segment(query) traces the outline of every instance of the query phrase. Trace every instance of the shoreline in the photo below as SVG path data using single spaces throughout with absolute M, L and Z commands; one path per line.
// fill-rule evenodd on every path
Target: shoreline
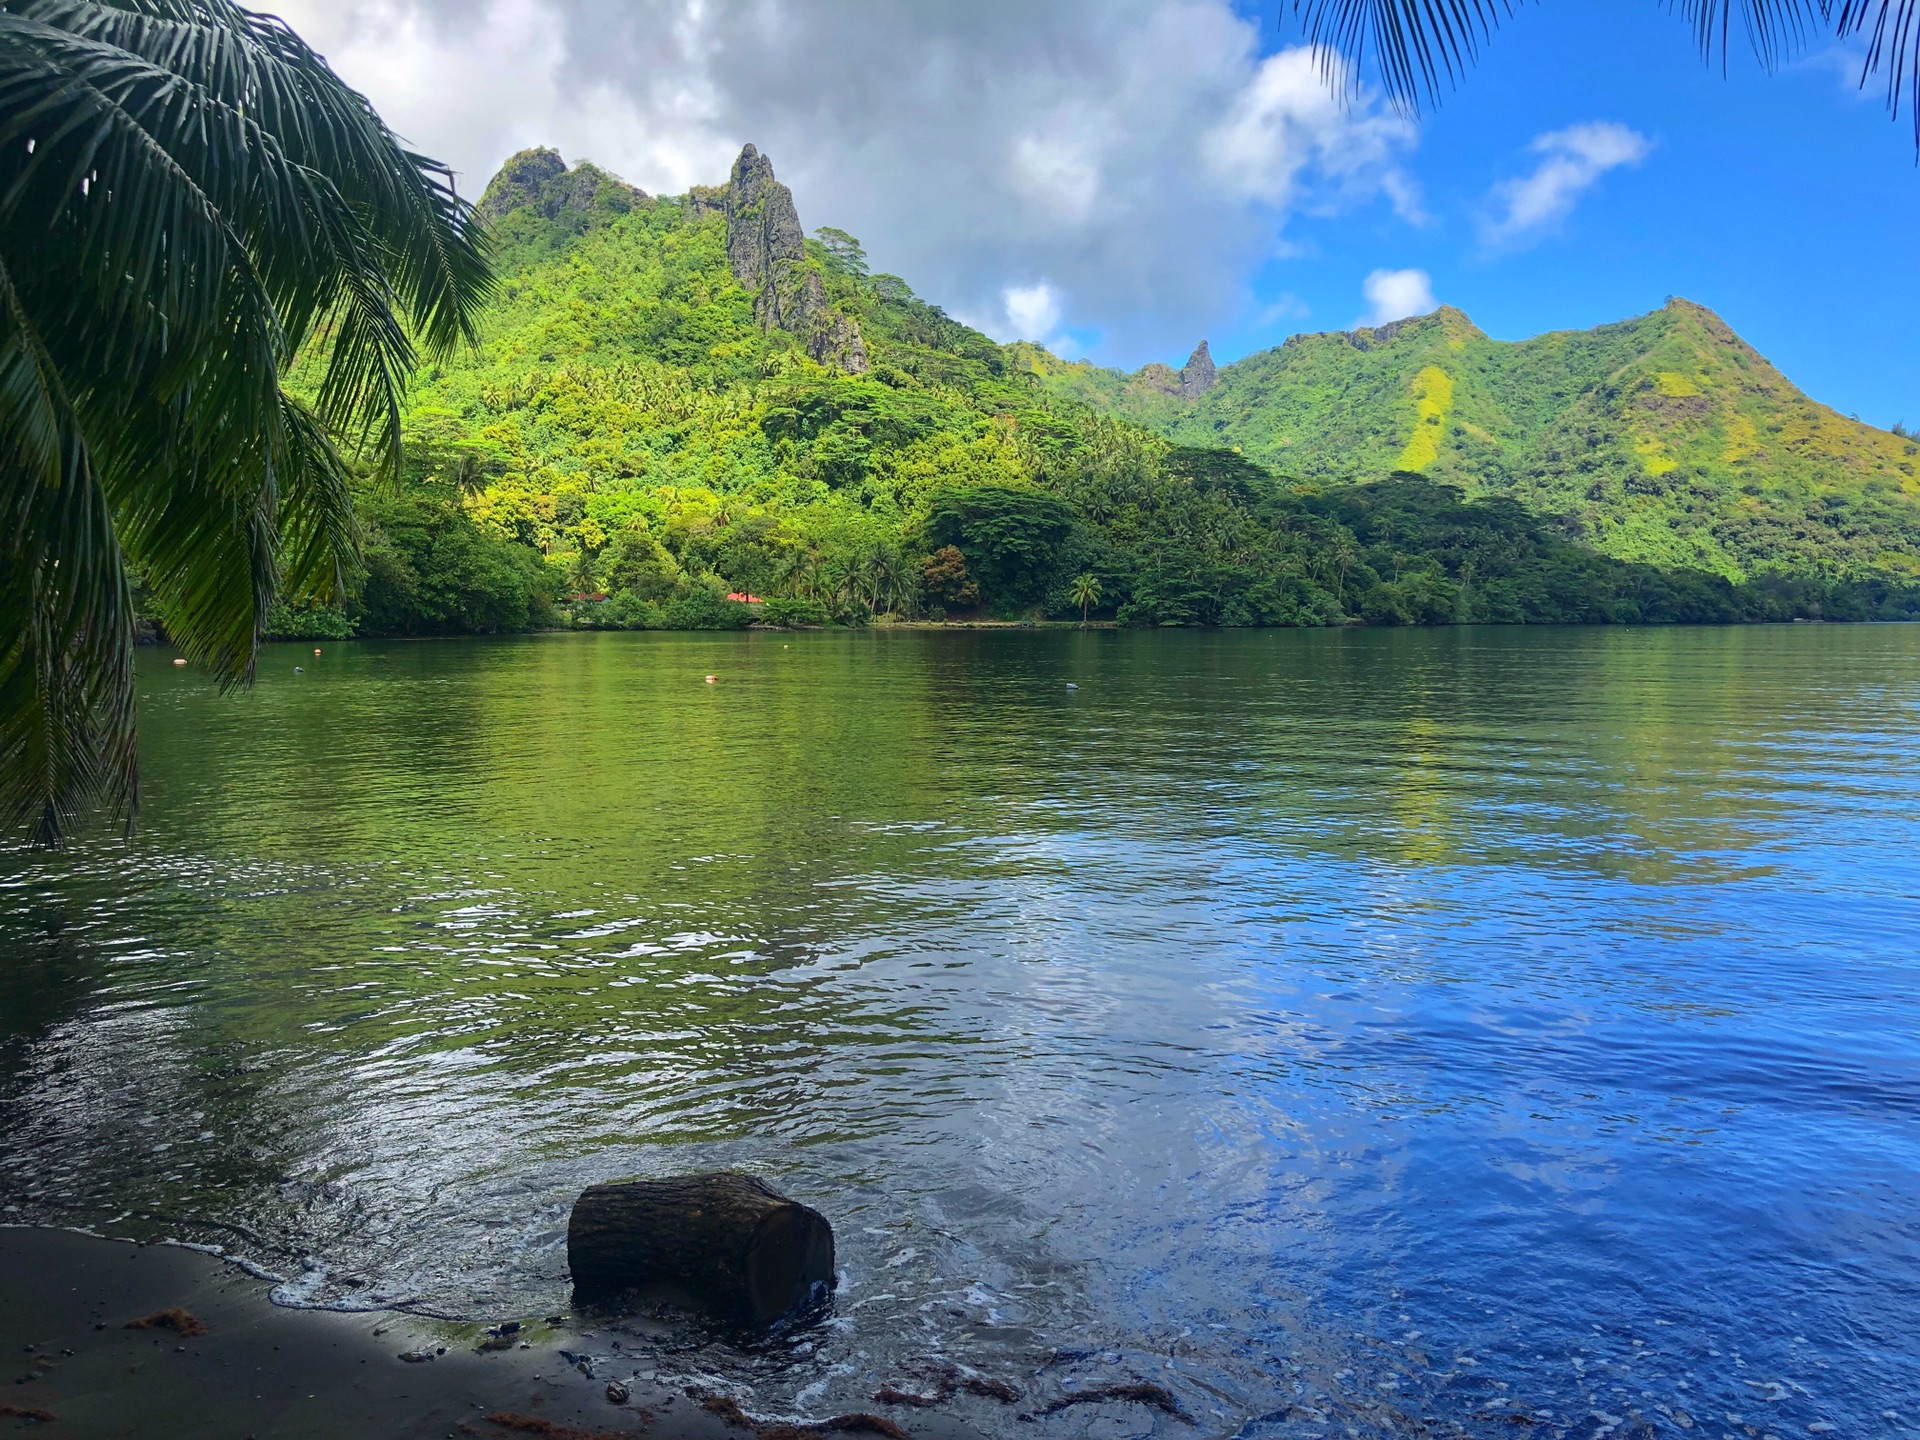
M 778 1416 L 756 1426 L 740 1410 L 716 1414 L 619 1348 L 619 1342 L 571 1313 L 528 1325 L 503 1348 L 480 1351 L 487 1329 L 389 1311 L 342 1312 L 283 1308 L 268 1299 L 270 1285 L 233 1261 L 183 1246 L 115 1240 L 66 1229 L 0 1226 L 0 1434 L 68 1440 L 134 1436 L 147 1440 L 352 1436 L 356 1440 L 427 1440 L 449 1435 L 497 1440 L 607 1440 L 641 1433 L 671 1440 L 803 1439 L 823 1432 Z M 914 1440 L 974 1440 L 978 1433 L 953 1417 L 874 1405 L 869 1408 Z M 849 1428 L 853 1437 L 886 1432 Z

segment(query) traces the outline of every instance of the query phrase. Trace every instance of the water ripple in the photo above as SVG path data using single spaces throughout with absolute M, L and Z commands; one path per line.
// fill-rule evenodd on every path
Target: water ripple
M 751 1387 L 769 1407 L 849 1408 L 921 1355 L 955 1357 L 1039 1391 L 1132 1375 L 1170 1385 L 1220 1434 L 1643 1433 L 1876 1433 L 1920 1419 L 1910 1340 L 1920 1329 L 1920 957 L 1920 631 L 1905 627 L 1120 635 L 575 636 L 471 643 L 338 645 L 297 679 L 270 658 L 254 695 L 225 700 L 193 673 L 155 663 L 141 677 L 148 812 L 138 840 L 0 860 L 0 1213 L 241 1247 L 292 1275 L 282 1300 L 502 1317 L 563 1304 L 565 1208 L 581 1185 L 614 1175 L 735 1164 L 760 1169 L 834 1215 L 845 1276 L 830 1324 L 768 1347 L 688 1334 L 658 1362 Z M 1021 1428 L 1108 1434 L 1089 1410 Z

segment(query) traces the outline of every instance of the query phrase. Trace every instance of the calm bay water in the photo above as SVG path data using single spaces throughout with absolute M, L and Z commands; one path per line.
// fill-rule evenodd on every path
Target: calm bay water
M 1920 1427 L 1920 628 L 571 636 L 273 649 L 252 696 L 221 698 L 204 676 L 143 656 L 143 829 L 57 856 L 0 853 L 0 1217 L 218 1242 L 285 1275 L 288 1304 L 393 1304 L 490 1320 L 563 1306 L 565 1208 L 581 1185 L 614 1176 L 738 1164 L 764 1173 L 835 1219 L 845 1277 L 829 1322 L 758 1350 L 658 1340 L 660 1369 L 752 1386 L 757 1407 L 819 1414 L 849 1407 L 918 1356 L 952 1356 L 1046 1398 L 1074 1385 L 1140 1377 L 1170 1386 L 1202 1424 L 1087 1407 L 1024 1426 L 984 1399 L 955 1404 L 995 1433 L 1096 1434 L 1880 1435 Z

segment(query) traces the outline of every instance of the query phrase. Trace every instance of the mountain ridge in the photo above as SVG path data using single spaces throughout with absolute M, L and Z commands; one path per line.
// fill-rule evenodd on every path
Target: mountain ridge
M 1524 505 L 1514 474 L 1482 467 L 1458 484 L 1395 471 L 1485 462 L 1464 436 L 1507 464 L 1591 394 L 1596 349 L 1653 353 L 1605 334 L 1557 342 L 1522 365 L 1455 312 L 1343 337 L 1306 337 L 1256 363 L 1217 368 L 1202 343 L 1178 372 L 1165 365 L 1133 377 L 1069 366 L 1035 346 L 1000 345 L 870 267 L 857 238 L 826 226 L 808 235 L 770 159 L 749 145 L 720 184 L 660 197 L 544 149 L 513 156 L 482 197 L 501 276 L 471 347 L 423 366 L 405 395 L 406 471 L 397 489 L 366 483 L 355 496 L 368 543 L 354 610 L 327 623 L 377 633 L 523 628 L 547 618 L 594 628 L 696 628 L 917 617 L 1102 618 L 1129 625 L 1271 625 L 1705 621 L 1920 617 L 1920 588 L 1889 568 L 1852 572 L 1812 521 L 1747 581 L 1647 542 L 1610 556 L 1571 538 L 1580 518 Z M 1920 555 L 1911 508 L 1841 517 L 1901 556 Z M 1593 449 L 1611 455 L 1624 444 L 1616 417 L 1600 417 Z M 1622 492 L 1610 505 L 1640 523 L 1649 497 Z M 1772 384 L 1752 358 L 1708 357 Z M 1248 457 L 1265 446 L 1289 463 L 1270 469 Z M 1114 410 L 1151 409 L 1158 428 Z M 292 615 L 280 633 L 320 622 Z
M 1920 444 L 1847 417 L 1809 398 L 1707 306 L 1673 296 L 1659 310 L 1585 330 L 1555 330 L 1520 341 L 1494 341 L 1455 306 L 1381 326 L 1301 334 L 1223 367 L 1206 394 L 1189 398 L 1165 387 L 1154 365 L 1128 375 L 1020 347 L 1017 360 L 1052 391 L 1145 425 L 1176 443 L 1225 445 L 1293 479 L 1310 483 L 1347 482 L 1404 470 L 1456 485 L 1469 497 L 1510 495 L 1602 554 L 1703 568 L 1736 580 L 1803 562 L 1831 575 L 1877 570 L 1920 575 L 1914 540 L 1920 525 Z

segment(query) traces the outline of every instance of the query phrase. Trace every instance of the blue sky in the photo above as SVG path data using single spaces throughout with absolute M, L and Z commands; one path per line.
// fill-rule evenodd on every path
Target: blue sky
M 456 165 L 471 195 L 512 151 L 540 143 L 600 164 L 657 194 L 720 181 L 744 142 L 773 157 L 808 226 L 835 225 L 862 237 L 875 265 L 1000 339 L 1029 338 L 1112 365 L 1181 360 L 1203 334 L 1220 360 L 1437 297 L 1508 340 L 1645 313 L 1675 293 L 1711 306 L 1815 398 L 1879 424 L 1920 423 L 1920 340 L 1914 339 L 1920 188 L 1910 122 L 1889 120 L 1878 88 L 1858 92 L 1856 63 L 1828 48 L 1768 76 L 1738 47 L 1726 72 L 1702 63 L 1687 27 L 1653 0 L 1523 7 L 1486 46 L 1480 64 L 1415 125 L 1396 120 L 1374 96 L 1335 105 L 1280 16 L 1288 0 L 1255 7 L 1229 0 L 643 0 L 284 0 L 277 6 L 407 138 Z M 1377 271 L 1401 276 L 1368 299 Z
M 1909 119 L 1889 120 L 1880 88 L 1859 91 L 1857 61 L 1830 47 L 1769 76 L 1737 48 L 1725 73 L 1702 63 L 1686 25 L 1650 4 L 1562 5 L 1523 10 L 1498 32 L 1464 82 L 1424 115 L 1408 168 L 1418 182 L 1428 223 L 1409 225 L 1384 202 L 1329 217 L 1295 216 L 1286 230 L 1303 252 L 1259 267 L 1250 321 L 1213 336 L 1216 357 L 1236 356 L 1274 344 L 1292 329 L 1343 328 L 1359 314 L 1362 279 L 1375 269 L 1424 269 L 1438 300 L 1459 306 L 1496 338 L 1515 339 L 1552 329 L 1590 326 L 1658 307 L 1672 293 L 1709 305 L 1813 397 L 1882 426 L 1920 419 L 1920 182 Z M 1584 191 L 1564 220 L 1504 246 L 1487 245 L 1481 234 L 1493 187 L 1533 171 L 1544 157 L 1528 148 L 1536 137 L 1586 122 L 1621 124 L 1650 141 L 1644 160 L 1609 170 Z M 1259 324 L 1259 311 L 1296 296 L 1308 313 Z M 1269 18 L 1262 43 L 1283 41 Z

